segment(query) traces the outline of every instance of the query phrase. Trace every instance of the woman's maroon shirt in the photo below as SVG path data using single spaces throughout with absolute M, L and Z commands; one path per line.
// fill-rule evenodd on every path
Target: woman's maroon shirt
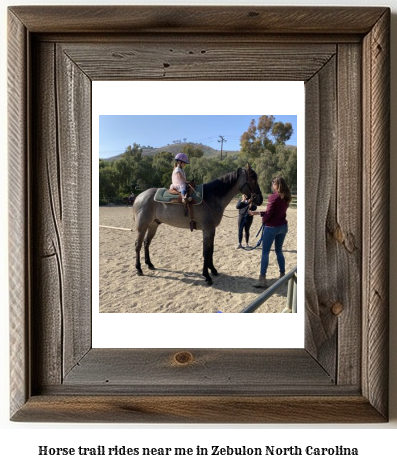
M 269 196 L 266 211 L 261 211 L 260 214 L 262 216 L 262 220 L 265 225 L 269 227 L 277 227 L 282 226 L 287 224 L 286 215 L 287 210 L 289 205 L 286 201 L 282 199 L 278 193 L 274 193 Z

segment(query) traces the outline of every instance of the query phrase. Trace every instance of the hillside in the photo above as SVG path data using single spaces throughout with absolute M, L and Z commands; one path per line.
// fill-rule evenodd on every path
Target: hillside
M 161 152 L 170 152 L 175 155 L 180 152 L 182 152 L 183 147 L 187 144 L 191 144 L 196 148 L 202 149 L 205 157 L 215 158 L 220 155 L 220 151 L 208 146 L 202 144 L 194 143 L 180 143 L 176 144 L 172 144 L 164 146 L 159 148 L 155 148 L 143 149 L 143 155 L 149 156 L 154 155 Z M 234 155 L 240 152 L 237 150 L 223 150 L 223 154 Z M 119 159 L 124 154 L 120 154 L 103 160 L 109 161 L 113 161 Z

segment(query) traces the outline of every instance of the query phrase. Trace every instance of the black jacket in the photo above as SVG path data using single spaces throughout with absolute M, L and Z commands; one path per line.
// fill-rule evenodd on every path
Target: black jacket
M 235 208 L 239 210 L 239 214 L 243 216 L 246 212 L 249 205 L 249 204 L 246 199 L 244 202 L 240 199 L 237 204 Z M 257 208 L 258 207 L 252 204 L 251 208 L 249 208 L 253 211 L 255 211 Z M 249 215 L 246 217 L 254 217 Z

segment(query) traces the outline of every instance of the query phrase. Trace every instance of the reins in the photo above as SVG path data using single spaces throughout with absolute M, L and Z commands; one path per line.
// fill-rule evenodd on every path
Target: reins
M 219 215 L 223 216 L 223 214 L 217 211 L 210 207 L 204 199 L 205 198 L 201 197 L 202 201 L 210 210 Z M 193 186 L 189 183 L 188 184 L 189 187 L 196 196 L 202 196 L 198 194 Z M 229 217 L 231 216 L 227 216 L 225 217 Z
M 262 234 L 261 234 L 259 239 L 255 246 L 253 247 L 240 247 L 244 250 L 249 251 L 253 250 L 257 248 L 261 245 L 262 241 Z M 258 232 L 255 237 L 258 237 L 259 234 L 263 232 L 265 225 L 263 222 Z
M 223 213 L 221 213 L 210 207 L 204 199 L 205 198 L 202 198 L 202 202 L 214 213 L 227 218 L 232 218 L 234 219 L 238 217 L 238 215 L 236 216 L 229 216 Z M 198 195 L 194 188 L 189 184 L 187 185 L 190 187 L 194 194 Z
M 250 191 L 251 195 L 253 199 L 257 196 L 256 195 L 252 190 L 252 189 L 251 185 L 249 181 L 249 170 L 247 169 L 242 169 L 245 170 L 245 176 L 246 178 L 244 183 L 239 190 L 241 193 L 243 188 L 247 185 Z M 223 216 L 227 218 L 231 218 L 233 219 L 238 218 L 238 214 L 237 216 L 229 216 L 223 213 L 221 213 L 217 211 L 210 207 L 204 199 L 202 196 L 202 202 L 213 212 L 221 216 Z M 190 187 L 194 194 L 198 196 L 196 191 L 195 191 L 194 187 L 189 184 L 187 185 Z

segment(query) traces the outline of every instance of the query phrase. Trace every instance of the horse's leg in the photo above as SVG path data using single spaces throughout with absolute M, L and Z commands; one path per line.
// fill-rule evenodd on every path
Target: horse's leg
M 151 262 L 149 252 L 149 248 L 151 241 L 155 235 L 157 230 L 160 223 L 159 221 L 155 221 L 150 224 L 145 238 L 144 241 L 145 263 L 147 264 L 149 269 L 154 270 L 156 270 L 154 266 Z
M 218 272 L 214 266 L 213 262 L 214 244 L 214 239 L 212 242 L 208 267 L 211 271 L 211 274 L 215 276 L 218 276 Z
M 136 239 L 135 243 L 136 261 L 136 266 L 135 264 L 137 276 L 138 275 L 142 277 L 143 273 L 141 266 L 140 257 L 140 253 L 142 245 L 146 231 L 146 228 L 143 230 L 138 231 L 137 239 Z
M 202 275 L 206 278 L 207 285 L 212 285 L 213 283 L 208 271 L 208 267 L 209 269 L 211 264 L 213 268 L 212 260 L 213 244 L 215 233 L 215 228 L 208 231 L 203 231 L 203 256 L 204 260 L 203 269 Z

